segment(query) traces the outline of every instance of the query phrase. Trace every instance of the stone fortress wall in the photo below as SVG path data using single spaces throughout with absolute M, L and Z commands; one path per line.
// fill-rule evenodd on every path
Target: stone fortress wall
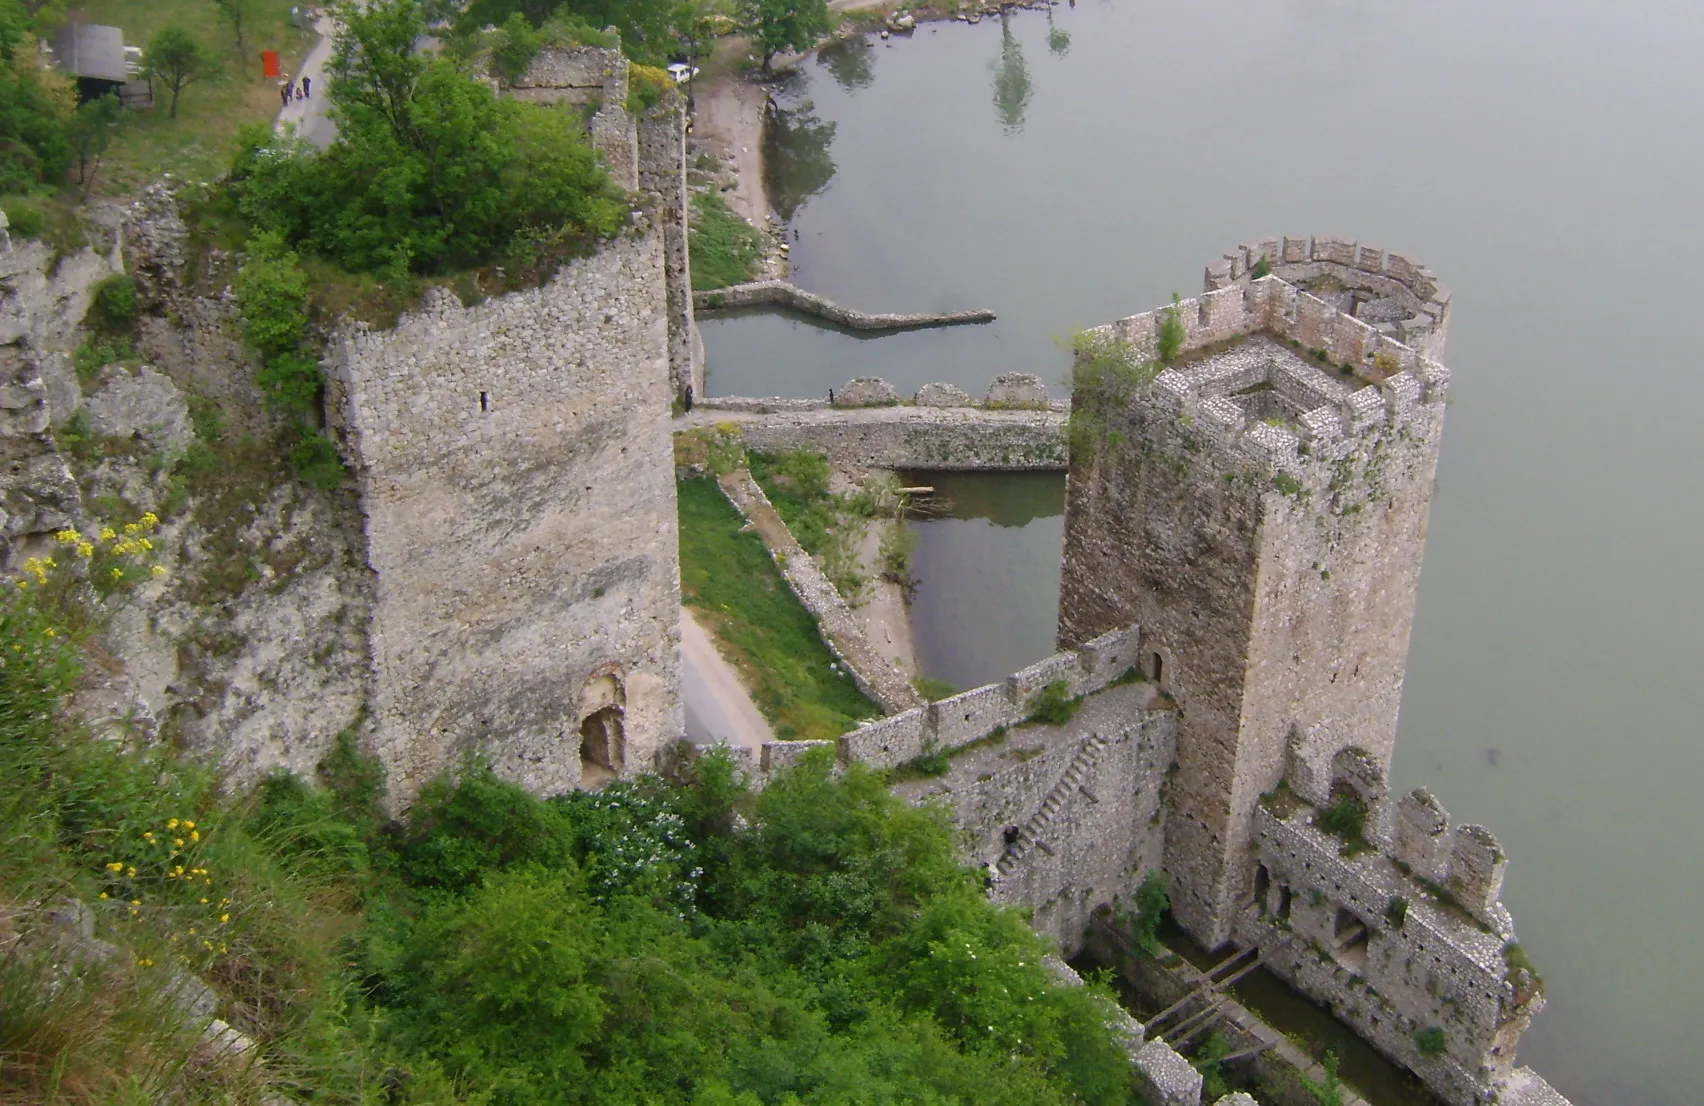
M 350 453 L 360 491 L 376 594 L 373 640 L 375 740 L 400 803 L 469 749 L 486 749 L 501 774 L 541 793 L 558 792 L 651 765 L 656 751 L 684 730 L 678 695 L 679 575 L 671 444 L 662 234 L 649 227 L 563 269 L 546 286 L 465 308 L 443 289 L 389 332 L 353 329 L 337 344 L 331 364 L 344 390 Z
M 1342 747 L 1365 747 L 1382 768 L 1391 756 L 1448 378 L 1444 367 L 1273 276 L 1180 302 L 1171 310 L 1186 329 L 1183 358 L 1155 378 L 1126 409 L 1105 413 L 1107 444 L 1070 471 L 1059 636 L 1067 646 L 1120 625 L 1139 623 L 1149 644 L 1146 666 L 1176 697 L 1184 715 L 1167 865 L 1179 922 L 1209 948 L 1227 938 L 1234 899 L 1246 892 L 1256 803 L 1279 783 L 1294 746 L 1308 762 L 1328 762 Z M 1163 313 L 1151 311 L 1102 329 L 1151 357 Z

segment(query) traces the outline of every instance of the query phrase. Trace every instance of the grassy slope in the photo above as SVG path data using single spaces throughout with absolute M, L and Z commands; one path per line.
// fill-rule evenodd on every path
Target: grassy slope
M 177 120 L 168 117 L 169 91 L 156 81 L 156 109 L 135 114 L 133 122 L 117 140 L 102 173 L 99 190 L 111 194 L 129 193 L 168 170 L 180 179 L 208 180 L 224 169 L 235 132 L 243 124 L 274 119 L 281 105 L 276 81 L 261 76 L 261 50 L 278 50 L 285 73 L 293 73 L 315 40 L 311 33 L 299 31 L 287 22 L 292 0 L 253 0 L 252 25 L 245 28 L 245 53 L 238 55 L 233 32 L 219 19 L 212 0 L 86 0 L 73 8 L 73 18 L 85 22 L 116 25 L 122 28 L 126 44 L 146 48 L 150 38 L 163 27 L 175 24 L 191 32 L 216 53 L 226 68 L 226 78 L 218 83 L 192 83 L 182 91 Z
M 748 282 L 755 279 L 763 258 L 764 242 L 761 233 L 731 210 L 718 193 L 697 193 L 694 199 L 696 214 L 693 223 L 690 246 L 691 280 L 694 290 L 708 290 Z
M 753 690 L 753 698 L 783 740 L 828 739 L 845 732 L 859 720 L 881 713 L 847 676 L 829 669 L 834 659 L 821 640 L 814 620 L 793 596 L 756 534 L 742 531 L 743 521 L 712 479 L 680 481 L 679 496 L 682 586 L 686 601 L 706 610 L 718 641 Z

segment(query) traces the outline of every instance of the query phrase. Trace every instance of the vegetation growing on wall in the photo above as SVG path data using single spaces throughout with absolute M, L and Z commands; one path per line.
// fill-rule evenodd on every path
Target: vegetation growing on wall
M 682 591 L 685 601 L 698 609 L 732 663 L 741 671 L 756 703 L 782 740 L 833 739 L 882 711 L 862 694 L 821 640 L 817 624 L 789 589 L 759 536 L 751 531 L 711 478 L 680 481 L 679 486 Z
M 860 563 L 859 548 L 868 526 L 877 519 L 899 520 L 905 503 L 894 476 L 872 476 L 852 492 L 836 493 L 830 489 L 831 467 L 826 456 L 808 450 L 778 454 L 748 453 L 750 470 L 799 544 L 817 560 L 824 573 L 848 602 L 860 599 L 868 582 Z M 910 533 L 899 523 L 885 534 L 878 549 L 882 575 L 908 581 L 913 538 L 890 536 Z
M 1126 439 L 1116 427 L 1120 417 L 1139 390 L 1147 386 L 1160 371 L 1159 362 L 1142 360 L 1131 343 L 1119 340 L 1105 333 L 1091 330 L 1078 333 L 1071 344 L 1074 359 L 1071 377 L 1072 407 L 1066 429 L 1072 463 L 1083 466 L 1092 465 L 1099 450 L 1105 446 L 1116 446 Z

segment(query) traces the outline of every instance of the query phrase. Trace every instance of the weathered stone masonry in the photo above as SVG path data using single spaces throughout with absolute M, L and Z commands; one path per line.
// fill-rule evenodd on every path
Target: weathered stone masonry
M 1328 764 L 1346 746 L 1367 749 L 1382 771 L 1391 757 L 1448 377 L 1443 367 L 1273 276 L 1181 303 L 1177 314 L 1188 330 L 1185 351 L 1230 342 L 1198 360 L 1165 371 L 1124 410 L 1106 413 L 1112 434 L 1090 462 L 1074 464 L 1068 486 L 1060 639 L 1067 645 L 1134 621 L 1143 627 L 1147 669 L 1176 697 L 1184 716 L 1167 857 L 1177 918 L 1203 944 L 1216 947 L 1228 934 L 1233 900 L 1248 892 L 1255 805 L 1282 780 L 1294 747 L 1303 766 Z M 1151 356 L 1160 312 L 1114 323 L 1107 331 Z M 1286 342 L 1323 351 L 1329 363 L 1297 354 Z
M 484 749 L 502 775 L 547 795 L 651 764 L 656 750 L 684 732 L 678 693 L 679 603 L 677 521 L 667 420 L 670 403 L 662 235 L 653 227 L 565 267 L 544 287 L 465 308 L 442 290 L 388 333 L 355 328 L 338 342 L 330 363 L 344 390 L 349 444 L 361 495 L 376 596 L 373 633 L 375 748 L 388 766 L 396 801 L 406 804 L 422 785 L 468 750 Z

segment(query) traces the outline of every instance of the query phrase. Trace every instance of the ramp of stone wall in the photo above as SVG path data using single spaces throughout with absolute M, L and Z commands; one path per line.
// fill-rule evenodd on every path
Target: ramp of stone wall
M 886 663 L 869 643 L 847 605 L 812 558 L 794 538 L 748 470 L 743 468 L 718 479 L 724 494 L 756 530 L 798 599 L 817 620 L 825 644 L 847 667 L 861 690 L 890 713 L 919 707 L 923 701 L 902 674 Z

